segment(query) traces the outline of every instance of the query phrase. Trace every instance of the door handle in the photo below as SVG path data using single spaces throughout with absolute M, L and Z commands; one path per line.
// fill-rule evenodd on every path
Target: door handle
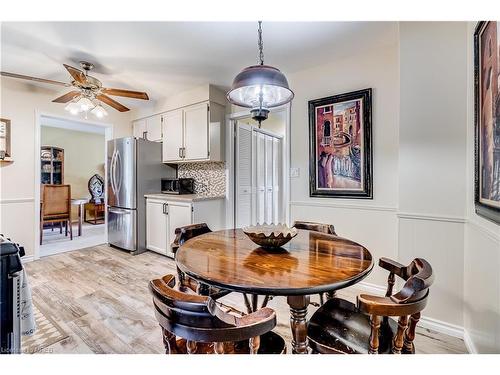
M 115 165 L 116 149 L 114 149 L 113 152 L 110 163 L 109 170 L 109 176 L 111 187 L 112 189 L 114 194 L 116 195 L 116 190 L 114 178 L 115 170 Z
M 178 152 L 179 158 L 182 158 L 182 148 L 179 148 Z
M 145 131 L 143 133 L 143 139 L 147 139 L 147 133 L 149 132 Z
M 119 214 L 130 215 L 130 211 L 128 210 L 121 209 L 117 208 L 108 207 L 108 212 Z
M 163 214 L 168 215 L 168 205 L 167 203 L 163 203 Z
M 121 175 L 119 168 L 117 172 L 116 170 L 118 176 L 117 180 L 116 193 L 117 193 L 120 191 L 122 183 L 122 173 Z M 117 150 L 116 157 L 116 162 L 115 164 L 121 163 L 121 159 L 120 154 Z M 116 164 L 115 166 L 115 171 L 116 169 Z

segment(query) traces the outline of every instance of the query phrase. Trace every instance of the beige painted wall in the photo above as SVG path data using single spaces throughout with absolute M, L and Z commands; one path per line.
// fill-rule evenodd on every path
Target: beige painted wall
M 500 353 L 500 272 L 500 226 L 479 216 L 475 213 L 474 198 L 474 76 L 473 53 L 473 36 L 476 22 L 469 22 L 467 33 L 467 127 L 467 172 L 466 179 L 467 197 L 466 201 L 467 219 L 465 228 L 464 267 L 464 326 L 467 332 L 469 344 L 474 352 L 485 353 Z
M 73 198 L 90 198 L 88 187 L 88 181 L 90 177 L 97 173 L 104 178 L 105 148 L 105 139 L 104 134 L 97 134 L 45 126 L 41 126 L 41 145 L 59 147 L 64 149 L 64 183 L 71 185 L 71 193 Z M 78 216 L 78 207 L 74 206 L 72 211 L 73 215 L 73 220 L 77 220 Z
M 399 95 L 399 52 L 398 45 L 394 44 L 383 49 L 360 51 L 358 55 L 287 75 L 290 85 L 296 94 L 291 106 L 291 167 L 299 168 L 299 178 L 290 178 L 291 186 L 291 220 L 312 220 L 334 224 L 338 234 L 355 240 L 366 246 L 376 259 L 382 256 L 398 259 L 397 240 L 397 224 L 396 209 L 398 201 L 398 127 Z M 352 199 L 314 198 L 309 197 L 309 130 L 308 101 L 310 100 L 370 87 L 373 88 L 373 114 L 374 200 Z M 376 267 L 366 281 L 378 285 L 384 285 L 387 274 Z
M 53 90 L 48 88 L 7 78 L 0 78 L 0 116 L 11 120 L 12 136 L 12 150 L 14 162 L 0 165 L 0 232 L 8 235 L 25 246 L 27 257 L 32 256 L 35 244 L 35 217 L 37 211 L 34 206 L 35 170 L 38 166 L 35 155 L 39 156 L 39 151 L 35 149 L 35 125 L 36 111 L 55 116 L 71 117 L 61 104 L 51 103 L 53 99 L 67 91 L 67 90 Z M 110 109 L 105 121 L 113 125 L 113 137 L 121 137 L 131 135 L 132 131 L 129 113 L 122 114 Z
M 403 23 L 399 27 L 399 45 L 373 51 L 362 51 L 360 55 L 287 75 L 296 95 L 292 104 L 291 166 L 300 168 L 300 177 L 291 179 L 291 218 L 329 222 L 335 224 L 338 233 L 354 239 L 368 247 L 376 259 L 384 255 L 406 263 L 419 255 L 430 261 L 436 274 L 429 304 L 424 313 L 427 324 L 439 323 L 451 333 L 461 335 L 465 331 L 478 352 L 500 352 L 500 277 L 496 271 L 500 265 L 500 227 L 475 215 L 473 205 L 473 104 L 472 53 L 472 32 L 466 23 Z M 358 89 L 373 87 L 374 200 L 310 199 L 308 184 L 308 133 L 307 100 Z M 386 272 L 382 272 L 376 268 L 365 281 L 381 286 L 385 284 Z

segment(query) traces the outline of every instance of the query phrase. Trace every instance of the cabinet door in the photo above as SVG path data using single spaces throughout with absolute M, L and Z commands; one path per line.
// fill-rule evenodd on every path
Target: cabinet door
M 147 139 L 151 141 L 161 141 L 162 139 L 162 116 L 160 115 L 155 115 L 157 116 L 153 116 L 146 119 L 146 123 Z
M 203 160 L 208 158 L 208 142 L 209 138 L 208 113 L 208 104 L 206 103 L 191 106 L 184 108 L 184 160 Z
M 136 138 L 144 138 L 146 134 L 145 134 L 147 130 L 146 127 L 146 120 L 138 120 L 133 122 L 133 136 Z
M 168 248 L 170 253 L 170 247 L 175 239 L 175 230 L 176 228 L 192 224 L 192 213 L 191 204 L 187 203 L 168 202 L 168 218 L 169 222 L 168 237 Z
M 163 116 L 163 123 L 162 138 L 163 142 L 162 149 L 162 156 L 163 162 L 167 162 L 180 161 L 183 144 L 183 113 L 182 109 L 169 112 Z
M 166 255 L 168 242 L 167 243 L 168 229 L 168 217 L 166 213 L 166 206 L 165 201 L 146 199 L 146 248 L 153 251 Z

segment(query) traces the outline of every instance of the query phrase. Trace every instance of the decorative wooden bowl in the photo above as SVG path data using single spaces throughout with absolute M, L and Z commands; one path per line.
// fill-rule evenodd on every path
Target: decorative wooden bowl
M 262 224 L 264 225 L 249 226 L 242 229 L 245 234 L 255 243 L 260 246 L 268 249 L 279 248 L 289 242 L 294 237 L 297 235 L 297 229 L 293 227 L 291 228 L 283 224 L 272 225 L 270 224 Z

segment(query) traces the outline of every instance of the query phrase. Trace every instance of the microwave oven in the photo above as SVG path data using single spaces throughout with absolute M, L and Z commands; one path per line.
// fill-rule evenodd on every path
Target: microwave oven
M 194 178 L 161 178 L 161 192 L 167 194 L 194 194 Z

